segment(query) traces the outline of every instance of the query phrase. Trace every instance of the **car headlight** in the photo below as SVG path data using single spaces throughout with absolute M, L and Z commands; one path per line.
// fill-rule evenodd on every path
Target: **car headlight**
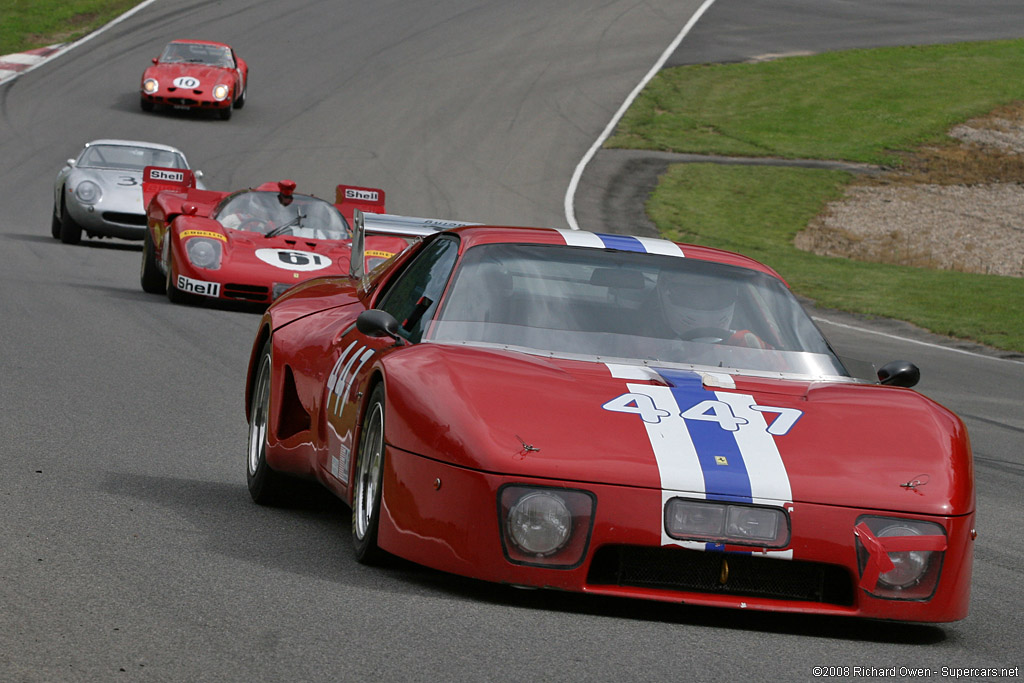
M 781 508 L 678 498 L 672 498 L 665 507 L 665 526 L 667 534 L 675 539 L 703 541 L 762 547 L 785 547 L 789 541 L 789 526 L 787 513 Z
M 506 485 L 499 493 L 502 538 L 506 556 L 511 562 L 556 568 L 573 568 L 581 563 L 588 544 L 595 506 L 593 495 L 587 491 L 520 485 Z
M 214 98 L 219 101 L 222 101 L 228 97 L 230 90 L 228 86 L 223 84 L 219 84 L 215 86 L 212 92 Z
M 153 94 L 157 92 L 159 88 L 158 81 L 153 78 L 148 78 L 144 80 L 142 87 L 143 91 L 147 94 Z
M 102 191 L 97 184 L 88 180 L 79 183 L 75 189 L 75 196 L 82 204 L 94 204 L 99 201 L 102 195 Z
M 945 528 L 933 522 L 909 519 L 866 516 L 857 520 L 855 529 L 859 568 L 861 575 L 860 587 L 878 597 L 909 600 L 923 600 L 931 597 L 937 585 L 945 550 L 947 546 Z
M 194 237 L 187 240 L 185 244 L 185 249 L 189 260 L 194 266 L 206 269 L 217 269 L 220 267 L 222 254 L 220 242 L 217 240 L 199 237 Z

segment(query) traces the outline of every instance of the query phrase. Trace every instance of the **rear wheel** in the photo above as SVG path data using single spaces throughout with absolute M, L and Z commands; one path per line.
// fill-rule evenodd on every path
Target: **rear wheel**
M 141 287 L 145 292 L 156 294 L 163 294 L 166 290 L 166 281 L 164 277 L 160 272 L 156 261 L 155 248 L 153 243 L 151 234 L 147 226 L 144 240 L 140 278 Z
M 66 244 L 79 244 L 82 237 L 82 228 L 71 216 L 67 208 L 63 196 L 62 203 L 61 221 L 59 235 L 62 242 Z
M 268 505 L 282 502 L 288 497 L 293 488 L 293 483 L 289 477 L 270 468 L 266 461 L 270 407 L 272 358 L 272 341 L 268 338 L 262 347 L 255 371 L 250 407 L 247 455 L 247 482 L 250 495 L 253 501 L 259 504 Z
M 384 444 L 384 384 L 377 384 L 371 393 L 362 427 L 356 465 L 352 511 L 352 533 L 356 559 L 363 564 L 378 564 L 386 555 L 377 545 L 382 495 L 382 485 L 385 459 Z

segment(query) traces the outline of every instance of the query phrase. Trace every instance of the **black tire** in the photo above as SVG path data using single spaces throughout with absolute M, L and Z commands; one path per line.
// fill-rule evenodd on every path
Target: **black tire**
M 266 461 L 266 454 L 270 407 L 272 355 L 272 341 L 268 338 L 261 349 L 255 370 L 250 407 L 246 464 L 248 490 L 253 501 L 258 504 L 265 505 L 279 504 L 288 500 L 294 490 L 295 484 L 291 478 L 270 468 Z
M 229 106 L 222 108 L 218 110 L 219 116 L 221 120 L 228 120 L 231 118 L 233 109 L 231 104 Z
M 235 100 L 233 104 L 235 109 L 240 109 L 244 107 L 246 99 L 248 82 L 247 84 L 247 80 L 240 94 Z
M 66 204 L 62 195 L 62 211 L 59 237 L 63 243 L 74 245 L 80 243 L 82 236 L 82 227 L 74 221 L 67 209 Z
M 175 286 L 173 275 L 173 259 L 169 255 L 167 266 L 165 280 L 165 292 L 168 299 L 172 304 L 179 304 L 184 305 L 196 303 L 198 296 L 182 291 Z M 165 239 L 170 239 L 170 235 L 166 235 Z
M 378 383 L 370 394 L 360 435 L 359 449 L 356 457 L 352 509 L 352 536 L 356 559 L 363 564 L 379 564 L 387 555 L 377 544 L 382 496 L 382 485 L 385 460 L 384 445 L 384 388 L 382 383 Z
M 61 235 L 61 219 L 57 215 L 56 204 L 53 209 L 52 217 L 51 222 L 51 234 L 54 239 L 60 239 Z
M 145 99 L 146 98 L 140 98 L 140 106 L 142 110 L 146 112 L 150 112 L 154 110 L 154 103 Z
M 140 283 L 143 290 L 148 293 L 157 294 L 164 294 L 166 291 L 166 279 L 160 271 L 156 261 L 156 256 L 151 234 L 147 226 L 144 237 L 144 241 L 140 277 Z

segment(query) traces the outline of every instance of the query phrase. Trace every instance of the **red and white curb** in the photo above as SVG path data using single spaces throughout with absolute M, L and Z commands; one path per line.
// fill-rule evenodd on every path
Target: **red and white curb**
M 16 76 L 23 72 L 32 68 L 45 61 L 61 49 L 63 44 L 29 50 L 25 52 L 0 56 L 0 83 Z

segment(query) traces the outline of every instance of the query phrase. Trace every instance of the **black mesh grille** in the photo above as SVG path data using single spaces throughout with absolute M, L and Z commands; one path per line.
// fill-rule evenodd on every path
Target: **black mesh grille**
M 588 583 L 596 585 L 615 585 L 816 602 L 839 605 L 851 605 L 853 601 L 853 588 L 850 576 L 844 568 L 832 565 L 778 559 L 733 553 L 693 551 L 681 548 L 659 548 L 624 546 L 604 546 L 595 553 L 588 576 Z
M 102 216 L 106 220 L 110 222 L 129 225 L 142 226 L 146 226 L 147 222 L 145 214 L 140 214 L 117 212 L 103 212 Z
M 223 291 L 224 296 L 236 299 L 250 301 L 266 301 L 269 295 L 269 288 L 265 286 L 258 286 L 242 284 L 225 284 Z

